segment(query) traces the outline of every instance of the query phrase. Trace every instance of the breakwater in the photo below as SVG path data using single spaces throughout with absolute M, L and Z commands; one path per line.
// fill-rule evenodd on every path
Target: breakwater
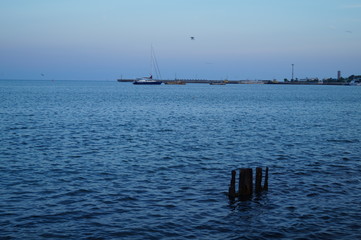
M 216 83 L 235 84 L 262 84 L 267 83 L 271 80 L 217 80 L 197 79 L 179 79 L 171 80 L 167 79 L 169 80 L 160 80 L 164 83 L 180 82 L 189 83 L 201 83 L 205 84 Z M 118 82 L 131 82 L 135 81 L 135 79 L 117 79 Z
M 284 82 L 284 81 L 280 82 L 275 80 L 218 80 L 196 79 L 176 79 L 174 80 L 160 80 L 164 83 L 172 83 L 176 82 L 189 83 L 213 84 L 217 83 L 230 84 L 269 84 L 290 85 L 339 85 L 337 86 L 345 85 L 349 85 L 349 84 L 345 82 L 331 81 L 324 82 L 320 81 L 288 81 Z M 134 79 L 117 79 L 118 82 L 133 82 L 136 80 Z

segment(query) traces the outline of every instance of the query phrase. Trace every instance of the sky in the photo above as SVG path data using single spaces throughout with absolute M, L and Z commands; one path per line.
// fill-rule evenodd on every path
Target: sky
M 336 78 L 337 71 L 341 71 L 343 78 L 352 75 L 361 75 L 361 0 L 191 0 L 4 0 L 0 0 L 0 79 L 102 80 L 115 80 L 119 78 L 136 78 L 151 74 L 151 47 L 153 47 L 163 79 L 183 78 L 245 80 L 262 80 L 292 78 L 292 64 L 294 64 L 294 78 Z

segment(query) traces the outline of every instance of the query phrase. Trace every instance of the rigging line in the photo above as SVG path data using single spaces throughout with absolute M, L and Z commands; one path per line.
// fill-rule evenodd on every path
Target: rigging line
M 156 57 L 154 57 L 155 66 L 156 72 L 160 80 L 162 78 L 161 75 L 158 64 Z
M 157 76 L 161 81 L 162 78 L 158 64 L 157 60 L 153 46 L 151 46 L 151 51 L 152 51 L 151 53 L 153 64 L 155 69 L 154 69 Z
M 151 43 L 151 47 L 150 60 L 150 74 L 152 77 L 153 73 L 153 47 Z
M 157 70 L 155 63 L 155 59 L 153 58 L 155 58 L 154 53 L 155 55 L 153 45 L 151 48 L 151 54 L 152 64 L 152 68 L 154 68 L 154 73 L 155 71 L 156 78 L 159 78 Z

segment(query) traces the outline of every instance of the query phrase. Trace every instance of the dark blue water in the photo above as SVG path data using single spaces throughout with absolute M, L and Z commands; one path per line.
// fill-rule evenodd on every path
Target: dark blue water
M 196 84 L 181 86 L 135 86 L 129 83 L 78 81 L 0 81 L 0 239 L 235 239 L 361 239 L 361 87 L 329 86 L 235 85 L 215 86 Z M 270 167 L 269 191 L 253 197 L 250 201 L 230 203 L 227 196 L 231 170 L 242 167 L 259 167 Z

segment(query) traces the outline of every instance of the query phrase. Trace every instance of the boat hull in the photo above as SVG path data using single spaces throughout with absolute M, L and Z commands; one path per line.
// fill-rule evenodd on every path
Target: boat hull
M 212 82 L 208 84 L 213 85 L 226 85 L 226 83 L 221 82 L 217 83 L 219 82 L 215 83 L 212 83 Z
M 163 83 L 160 81 L 134 81 L 133 84 L 138 85 L 159 85 Z

